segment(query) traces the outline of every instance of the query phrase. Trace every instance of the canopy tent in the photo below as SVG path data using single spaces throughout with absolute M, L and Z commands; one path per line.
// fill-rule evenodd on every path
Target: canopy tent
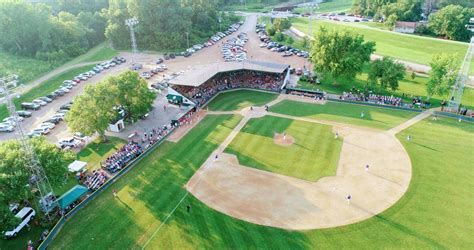
M 68 166 L 69 173 L 70 172 L 77 172 L 82 170 L 86 167 L 87 163 L 86 162 L 78 161 L 77 160 L 75 161 Z
M 63 209 L 67 207 L 74 202 L 84 195 L 84 194 L 88 192 L 88 189 L 84 186 L 80 185 L 76 185 L 60 197 L 58 200 L 59 205 L 61 209 Z

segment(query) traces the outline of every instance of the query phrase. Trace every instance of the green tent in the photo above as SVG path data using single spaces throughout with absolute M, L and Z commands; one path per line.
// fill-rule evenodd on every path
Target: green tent
M 176 104 L 184 102 L 183 101 L 183 97 L 178 95 L 169 94 L 165 97 L 167 97 L 168 101 Z
M 81 197 L 86 193 L 88 192 L 88 189 L 84 186 L 80 185 L 76 185 L 60 197 L 58 200 L 59 205 L 62 210 L 77 200 Z

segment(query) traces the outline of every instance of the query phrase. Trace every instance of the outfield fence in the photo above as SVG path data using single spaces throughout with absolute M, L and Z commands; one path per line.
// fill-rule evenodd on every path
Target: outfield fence
M 135 159 L 130 162 L 126 167 L 121 170 L 114 176 L 108 180 L 99 188 L 91 194 L 70 211 L 59 219 L 44 241 L 39 245 L 38 249 L 42 250 L 46 249 L 49 244 L 55 237 L 65 223 L 81 209 L 97 196 L 103 192 L 104 190 L 134 167 L 145 157 L 147 156 L 159 146 L 168 136 L 174 132 L 175 128 L 173 127 L 166 135 L 150 147 L 145 150 L 142 154 Z
M 366 102 L 353 101 L 347 100 L 343 100 L 335 98 L 328 98 L 329 101 L 337 102 L 354 104 L 361 105 L 377 107 L 386 108 L 392 109 L 409 111 L 416 112 L 422 112 L 425 110 L 419 109 L 409 108 L 396 106 L 379 104 Z
M 456 113 L 452 113 L 440 111 L 435 111 L 434 114 L 439 116 L 443 116 L 453 118 L 460 119 L 464 121 L 474 122 L 474 117 L 464 116 Z

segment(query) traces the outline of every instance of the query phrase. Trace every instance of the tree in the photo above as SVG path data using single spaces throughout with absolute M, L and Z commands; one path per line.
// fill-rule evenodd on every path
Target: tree
M 274 36 L 276 32 L 275 28 L 271 27 L 269 27 L 268 29 L 267 27 L 267 32 L 269 36 Z
M 286 42 L 291 45 L 292 44 L 294 43 L 294 39 L 290 36 L 289 35 L 286 39 Z
M 452 87 L 455 83 L 457 75 L 457 69 L 456 56 L 451 54 L 438 54 L 433 56 L 431 63 L 430 61 L 431 70 L 429 73 L 429 79 L 427 83 L 426 89 L 428 94 L 428 98 L 430 98 L 434 95 L 439 95 L 443 97 L 443 99 L 447 99 L 448 96 Z
M 105 139 L 105 132 L 109 124 L 117 115 L 113 109 L 115 106 L 115 96 L 111 95 L 107 85 L 100 83 L 94 86 L 92 85 L 87 85 L 82 95 L 76 97 L 70 111 L 66 116 L 66 120 L 70 129 L 73 131 L 77 131 L 89 136 L 98 133 L 104 141 Z
M 470 17 L 474 16 L 474 8 L 464 8 L 458 5 L 448 5 L 434 14 L 430 15 L 428 25 L 429 28 L 434 31 L 437 35 L 444 36 L 451 40 L 466 41 L 471 38 L 472 32 L 467 29 L 465 25 L 469 24 Z
M 108 78 L 105 82 L 110 93 L 110 95 L 114 95 L 114 101 L 115 105 L 123 108 L 128 116 L 135 120 L 149 112 L 156 97 L 156 95 L 148 89 L 148 86 L 145 80 L 141 78 L 137 72 L 128 70 L 115 77 Z
M 306 49 L 309 48 L 310 48 L 311 44 L 311 42 L 309 38 L 307 37 L 309 36 L 304 36 L 302 40 L 302 47 Z
M 285 40 L 285 35 L 284 37 L 283 33 L 279 32 L 277 32 L 274 37 L 276 41 L 281 42 Z
M 405 74 L 405 68 L 403 64 L 395 62 L 392 58 L 388 57 L 384 57 L 383 59 L 378 59 L 373 61 L 370 68 L 369 72 L 368 77 L 369 82 L 373 85 L 380 85 L 381 88 L 386 89 L 388 88 L 392 90 L 397 90 L 399 85 L 398 82 L 404 78 Z
M 291 21 L 289 19 L 285 18 L 276 18 L 275 20 L 274 18 L 273 26 L 276 30 L 281 32 L 290 28 L 291 26 Z
M 8 209 L 8 204 L 25 200 L 29 200 L 32 196 L 31 192 L 31 188 L 28 184 L 31 176 L 27 163 L 29 162 L 25 155 L 18 141 L 5 141 L 0 144 L 0 223 L 0 231 L 9 229 L 18 222 L 13 215 Z M 33 149 L 52 186 L 56 186 L 62 183 L 67 172 L 67 167 L 69 163 L 73 161 L 75 157 L 73 153 L 69 152 L 65 152 L 61 150 L 53 144 L 50 143 L 43 137 L 31 139 Z
M 411 79 L 414 80 L 415 80 L 416 76 L 416 74 L 413 70 L 411 74 Z
M 325 27 L 321 27 L 317 33 L 311 49 L 310 56 L 314 66 L 314 71 L 322 73 L 330 73 L 335 78 L 341 76 L 345 76 L 349 78 L 354 78 L 357 73 L 361 72 L 364 64 L 365 63 L 370 61 L 370 56 L 375 50 L 375 43 L 371 41 L 365 43 L 363 36 L 358 34 L 354 34 L 348 31 L 328 31 Z
M 398 19 L 398 16 L 395 14 L 391 14 L 387 19 L 385 22 L 385 25 L 391 30 L 393 29 Z

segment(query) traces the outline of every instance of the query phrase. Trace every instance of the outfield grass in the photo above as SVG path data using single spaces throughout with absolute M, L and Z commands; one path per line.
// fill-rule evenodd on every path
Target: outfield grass
M 251 119 L 239 133 L 224 152 L 236 155 L 242 165 L 302 179 L 309 181 L 316 181 L 322 177 L 335 175 L 338 161 L 342 144 L 342 138 L 334 139 L 334 134 L 331 126 L 300 121 L 296 121 L 289 119 L 270 116 L 256 119 Z M 285 133 L 295 139 L 294 145 L 289 146 L 283 146 L 275 144 L 273 138 L 276 133 L 282 134 Z
M 277 98 L 278 96 L 277 94 L 265 92 L 250 90 L 238 90 L 234 91 L 231 91 L 218 94 L 207 106 L 209 110 L 216 111 L 229 111 L 240 110 L 247 107 L 254 106 L 261 106 Z
M 376 54 L 387 56 L 421 64 L 428 65 L 433 55 L 443 52 L 444 53 L 455 54 L 460 64 L 464 57 L 468 47 L 467 43 L 456 42 L 439 39 L 429 38 L 386 31 L 374 28 L 370 28 L 359 25 L 355 23 L 346 23 L 323 20 L 313 20 L 313 30 L 315 31 L 324 26 L 329 29 L 342 30 L 346 29 L 362 35 L 367 40 L 376 42 Z M 306 18 L 294 18 L 292 21 L 293 26 L 303 32 L 307 33 L 309 29 L 309 20 Z M 471 66 L 471 72 L 474 72 L 474 62 Z
M 285 100 L 269 108 L 271 112 L 279 113 L 293 116 L 302 117 L 333 121 L 360 126 L 372 127 L 378 129 L 387 130 L 394 127 L 415 116 L 419 113 L 416 112 L 378 107 L 350 104 L 335 102 L 328 102 L 323 105 L 286 100 Z M 360 117 L 362 112 L 364 112 L 364 118 Z
M 45 96 L 58 89 L 62 85 L 64 80 L 68 80 L 72 79 L 77 75 L 84 72 L 92 69 L 93 65 L 85 66 L 69 70 L 46 81 L 37 86 L 38 87 L 33 88 L 14 100 L 15 106 L 20 111 L 22 102 L 30 102 L 35 99 L 39 97 Z M 0 120 L 8 116 L 8 113 L 5 105 L 3 103 L 0 107 Z
M 469 123 L 459 123 L 454 119 L 441 118 L 437 121 L 424 120 L 398 135 L 412 160 L 413 175 L 410 186 L 405 196 L 390 209 L 368 220 L 348 226 L 322 230 L 290 231 L 256 225 L 232 218 L 209 208 L 189 194 L 180 205 L 175 207 L 185 193 L 182 186 L 216 146 L 237 122 L 236 118 L 220 116 L 206 118 L 203 123 L 194 129 L 178 144 L 167 143 L 161 146 L 133 170 L 113 185 L 84 209 L 67 222 L 51 245 L 51 249 L 80 249 L 89 248 L 93 245 L 95 249 L 118 248 L 141 248 L 156 231 L 147 247 L 151 249 L 225 249 L 248 248 L 271 249 L 308 249 L 323 248 L 382 249 L 470 248 L 474 243 L 471 233 L 474 229 L 472 210 L 474 199 L 466 198 L 471 196 L 473 172 L 469 163 L 474 161 L 473 146 L 474 126 Z M 156 232 L 160 222 L 176 208 L 163 228 Z M 111 189 L 117 189 L 119 199 L 113 199 Z M 411 141 L 404 140 L 407 134 L 413 136 Z M 191 213 L 186 212 L 186 205 L 191 205 Z

